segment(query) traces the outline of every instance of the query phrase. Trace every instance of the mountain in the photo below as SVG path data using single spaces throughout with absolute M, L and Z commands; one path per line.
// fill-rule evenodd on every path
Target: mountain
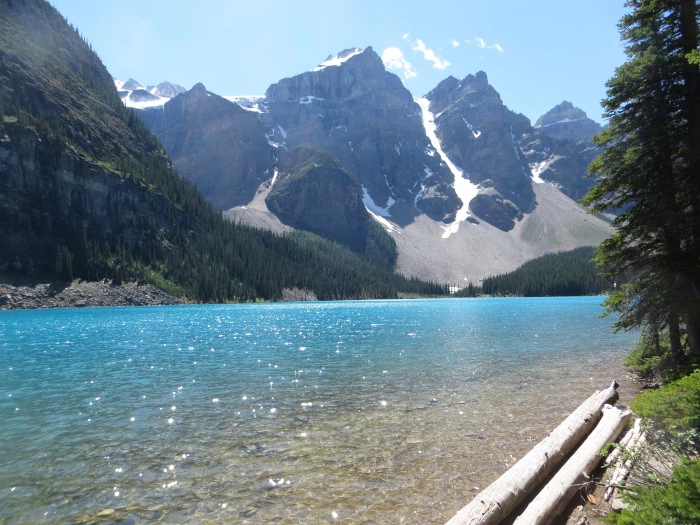
M 566 139 L 576 141 L 589 140 L 602 130 L 602 126 L 588 117 L 584 111 L 579 108 L 573 106 L 572 102 L 563 101 L 538 119 L 535 125 L 535 129 L 540 129 L 555 139 Z
M 304 145 L 331 151 L 362 186 L 367 206 L 382 209 L 400 224 L 405 224 L 421 212 L 438 221 L 452 222 L 461 203 L 451 185 L 452 175 L 435 155 L 425 134 L 420 108 L 398 77 L 386 71 L 380 57 L 369 47 L 360 53 L 357 49 L 342 51 L 335 59 L 331 57 L 313 71 L 282 80 L 268 88 L 265 95 L 266 112 L 261 113 L 261 120 L 267 124 L 272 140 L 287 148 Z
M 329 217 L 352 224 L 359 218 L 340 194 L 354 195 L 353 185 L 313 194 L 311 177 L 295 183 L 294 191 L 285 193 L 284 207 L 274 196 L 287 152 L 301 146 L 330 153 L 358 185 L 364 206 L 372 218 L 390 232 L 398 247 L 397 269 L 408 275 L 439 281 L 477 281 L 492 273 L 509 271 L 528 260 L 544 253 L 597 244 L 613 231 L 608 223 L 587 214 L 576 202 L 587 190 L 586 167 L 599 152 L 588 136 L 576 140 L 565 135 L 565 124 L 593 128 L 577 109 L 562 103 L 540 119 L 539 128 L 505 105 L 483 71 L 460 79 L 448 77 L 422 98 L 413 98 L 397 76 L 387 71 L 378 55 L 370 48 L 350 48 L 330 56 L 313 70 L 273 83 L 262 96 L 219 97 L 211 92 L 197 94 L 195 89 L 177 96 L 160 107 L 147 108 L 137 113 L 162 142 L 181 173 L 232 220 L 283 232 L 290 227 L 309 230 L 352 247 L 359 241 L 331 232 Z M 196 97 L 199 105 L 187 112 L 168 110 Z M 251 158 L 261 159 L 264 151 L 269 161 L 250 168 Z M 235 174 L 237 167 L 249 165 L 249 177 Z M 228 111 L 224 102 L 232 102 Z
M 49 276 L 64 281 L 77 277 L 90 280 L 110 279 L 117 283 L 127 280 L 152 283 L 170 292 L 199 301 L 240 301 L 281 298 L 285 288 L 312 290 L 321 299 L 396 297 L 398 291 L 443 293 L 444 287 L 404 279 L 389 268 L 311 234 L 297 233 L 282 237 L 225 220 L 204 198 L 173 169 L 160 144 L 131 109 L 125 107 L 106 68 L 79 35 L 51 5 L 42 0 L 0 2 L 0 244 L 0 271 Z M 378 251 L 386 261 L 396 257 L 393 242 L 387 235 Z M 144 90 L 134 80 L 126 83 L 132 94 Z
M 313 232 L 346 245 L 358 252 L 364 252 L 372 219 L 363 204 L 361 187 L 350 173 L 343 168 L 335 157 L 324 151 L 301 146 L 284 153 L 279 173 L 266 198 L 267 207 L 286 224 L 296 228 Z

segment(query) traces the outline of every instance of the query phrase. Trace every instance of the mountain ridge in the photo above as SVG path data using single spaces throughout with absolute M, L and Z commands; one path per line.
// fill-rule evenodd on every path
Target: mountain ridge
M 352 48 L 331 56 L 315 69 L 272 83 L 264 96 L 225 98 L 244 109 L 264 127 L 273 167 L 260 175 L 261 181 L 251 181 L 246 191 L 249 202 L 235 202 L 231 208 L 219 199 L 221 192 L 209 198 L 230 217 L 257 226 L 279 229 L 276 221 L 292 225 L 264 202 L 255 200 L 264 185 L 268 193 L 280 152 L 300 145 L 330 151 L 361 186 L 365 208 L 398 241 L 412 231 L 434 231 L 438 237 L 450 238 L 461 228 L 471 233 L 448 243 L 473 242 L 469 236 L 486 223 L 511 237 L 496 236 L 494 242 L 520 245 L 519 252 L 534 256 L 560 249 L 558 240 L 545 245 L 526 239 L 517 239 L 520 224 L 542 204 L 535 187 L 542 184 L 552 185 L 567 198 L 578 200 L 592 183 L 586 177 L 587 164 L 599 153 L 589 136 L 601 127 L 586 117 L 590 134 L 574 139 L 563 136 L 554 124 L 576 123 L 583 112 L 569 103 L 560 104 L 538 119 L 539 127 L 532 126 L 528 118 L 507 108 L 483 70 L 460 79 L 449 75 L 422 99 L 414 99 L 397 76 L 387 71 L 378 55 L 370 48 Z M 579 244 L 562 231 L 566 245 L 597 244 L 612 231 L 607 224 L 592 217 L 581 224 L 582 233 Z M 401 269 L 414 276 L 439 276 L 452 281 L 465 271 L 437 272 L 406 263 Z M 423 216 L 437 223 L 435 228 L 412 227 Z M 245 151 L 241 151 L 228 164 L 245 163 Z M 575 203 L 557 208 L 578 216 Z M 137 112 L 148 124 L 153 108 Z M 320 232 L 320 224 L 307 223 L 307 228 Z M 200 124 L 196 119 L 182 128 L 197 128 Z M 306 203 L 308 216 L 314 215 L 313 204 Z M 554 192 L 538 192 L 548 199 L 554 198 Z M 481 266 L 461 261 L 464 268 Z M 483 277 L 484 271 L 475 271 L 475 278 Z M 434 139 L 430 139 L 430 126 L 434 126 Z M 399 253 L 399 266 L 405 258 Z

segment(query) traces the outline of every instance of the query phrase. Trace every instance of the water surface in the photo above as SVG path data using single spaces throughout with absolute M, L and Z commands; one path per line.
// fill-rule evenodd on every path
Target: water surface
M 628 398 L 632 387 L 625 383 L 620 364 L 637 336 L 610 332 L 611 319 L 599 319 L 601 298 L 467 299 L 81 309 L 0 312 L 0 522 L 7 523 L 156 523 L 328 523 L 443 523 L 554 427 L 595 390 L 618 378 Z

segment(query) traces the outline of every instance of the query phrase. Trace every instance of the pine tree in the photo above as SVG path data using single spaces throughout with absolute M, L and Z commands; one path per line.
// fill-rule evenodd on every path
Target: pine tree
M 622 210 L 615 221 L 616 233 L 600 245 L 597 259 L 605 274 L 613 278 L 627 272 L 631 277 L 630 283 L 616 288 L 607 303 L 608 308 L 619 313 L 618 328 L 643 327 L 653 332 L 668 330 L 674 359 L 681 362 L 685 357 L 682 347 L 682 331 L 688 331 L 691 360 L 700 359 L 700 241 L 698 161 L 698 67 L 688 60 L 687 55 L 698 47 L 698 6 L 696 2 L 685 0 L 629 0 L 626 4 L 632 11 L 619 22 L 629 59 L 608 83 L 607 97 L 603 102 L 610 125 L 595 139 L 606 150 L 591 165 L 589 170 L 597 182 L 584 200 L 598 212 L 613 209 Z

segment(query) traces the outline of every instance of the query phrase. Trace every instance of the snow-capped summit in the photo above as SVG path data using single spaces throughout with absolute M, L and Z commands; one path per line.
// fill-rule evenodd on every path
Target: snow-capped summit
M 342 51 L 335 55 L 329 55 L 326 60 L 317 66 L 313 71 L 318 71 L 330 66 L 339 66 L 353 56 L 362 53 L 363 51 L 361 48 L 353 47 Z
M 154 95 L 162 97 L 166 97 L 171 98 L 183 93 L 187 90 L 181 86 L 168 81 L 164 81 L 157 85 L 156 86 L 150 85 L 146 88 L 148 92 Z
M 137 81 L 131 78 L 125 82 L 117 79 L 113 79 L 123 103 L 128 107 L 139 109 L 162 106 L 173 97 L 186 91 L 183 87 L 166 81 L 156 86 L 149 86 L 145 88 Z
M 265 95 L 244 95 L 240 96 L 224 96 L 224 98 L 238 105 L 245 110 L 260 113 L 266 113 L 267 111 L 265 100 Z

